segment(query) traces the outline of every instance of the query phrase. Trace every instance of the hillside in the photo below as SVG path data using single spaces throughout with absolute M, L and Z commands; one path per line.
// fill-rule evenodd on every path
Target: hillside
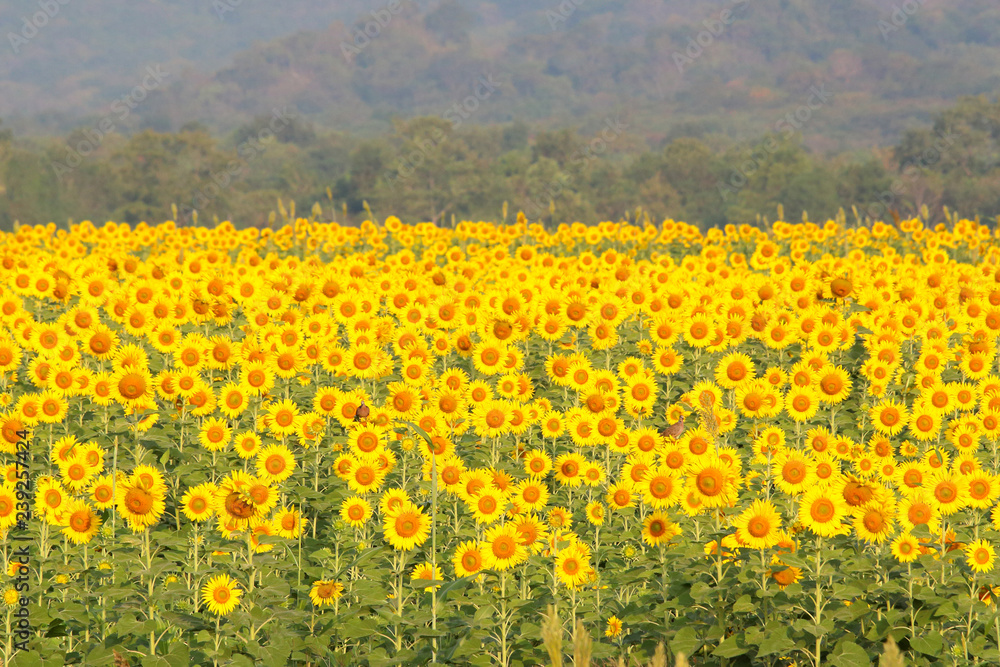
M 371 10 L 386 12 L 382 3 L 339 3 L 336 11 L 312 0 L 298 0 L 279 12 L 246 0 L 221 22 L 201 3 L 201 22 L 193 20 L 194 1 L 133 4 L 103 0 L 97 4 L 119 6 L 121 33 L 129 35 L 132 22 L 151 20 L 162 26 L 162 38 L 150 40 L 142 58 L 116 59 L 79 40 L 60 43 L 60 32 L 83 11 L 71 3 L 24 50 L 32 63 L 0 56 L 0 113 L 20 132 L 98 121 L 112 100 L 140 81 L 144 63 L 164 62 L 171 73 L 120 125 L 124 131 L 146 128 L 172 132 L 194 120 L 224 134 L 278 107 L 289 106 L 320 127 L 375 136 L 390 130 L 392 118 L 447 114 L 458 102 L 462 122 L 485 124 L 522 119 L 546 127 L 576 125 L 584 134 L 598 130 L 609 116 L 617 116 L 653 146 L 676 136 L 747 138 L 774 129 L 785 115 L 798 109 L 807 119 L 796 127 L 815 151 L 843 151 L 893 143 L 906 128 L 919 127 L 961 95 L 995 95 L 1000 88 L 1000 7 L 987 0 L 926 1 L 911 15 L 892 13 L 893 3 L 870 0 L 738 0 L 708 3 L 689 0 L 623 2 L 608 0 L 555 4 L 450 0 L 424 8 L 405 0 L 384 27 L 373 24 Z M 471 99 L 484 75 L 498 83 L 493 92 Z M 829 93 L 816 103 L 813 85 Z M 102 43 L 115 44 L 105 23 Z M 357 22 L 340 22 L 350 9 Z M 48 77 L 28 76 L 26 72 L 47 71 Z M 367 21 L 371 38 L 359 36 Z M 0 17 L 19 14 L 8 8 Z

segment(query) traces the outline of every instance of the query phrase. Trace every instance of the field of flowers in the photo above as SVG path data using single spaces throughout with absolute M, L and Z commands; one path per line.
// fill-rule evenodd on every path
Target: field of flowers
M 589 635 L 592 664 L 647 665 L 662 641 L 671 662 L 682 652 L 691 665 L 868 665 L 892 636 L 910 665 L 1000 663 L 995 551 L 1000 535 L 1000 369 L 1000 276 L 998 234 L 977 222 L 956 219 L 929 229 L 919 219 L 864 227 L 836 221 L 701 231 L 684 223 L 572 225 L 550 232 L 535 224 L 460 223 L 455 229 L 403 225 L 395 218 L 354 228 L 294 217 L 281 229 L 178 228 L 174 224 L 24 227 L 0 237 L 0 439 L 5 481 L 1 488 L 3 664 L 257 665 L 570 664 Z M 660 431 L 684 418 L 676 436 Z

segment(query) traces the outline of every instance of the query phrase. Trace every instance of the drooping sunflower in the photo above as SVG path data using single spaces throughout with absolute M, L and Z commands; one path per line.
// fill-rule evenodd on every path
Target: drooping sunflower
M 227 615 L 237 607 L 243 592 L 238 586 L 236 581 L 226 574 L 222 574 L 212 578 L 202 587 L 202 603 L 208 606 L 209 611 L 219 616 Z

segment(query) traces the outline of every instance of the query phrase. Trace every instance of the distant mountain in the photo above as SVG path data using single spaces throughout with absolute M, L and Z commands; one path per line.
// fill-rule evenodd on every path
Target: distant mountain
M 0 113 L 17 132 L 65 129 L 75 123 L 95 123 L 111 113 L 111 103 L 142 83 L 148 65 L 162 63 L 169 75 L 130 107 L 115 129 L 176 130 L 194 120 L 225 134 L 287 106 L 318 127 L 373 135 L 389 130 L 394 118 L 437 114 L 457 123 L 495 123 L 521 119 L 551 127 L 575 125 L 585 134 L 599 131 L 607 119 L 616 118 L 653 145 L 678 136 L 746 138 L 766 131 L 800 131 L 814 150 L 839 151 L 893 143 L 906 128 L 920 126 L 963 94 L 995 96 L 1000 89 L 1000 6 L 993 0 L 928 0 L 906 4 L 877 0 L 568 0 L 562 2 L 451 0 L 421 6 L 409 0 L 366 2 L 297 0 L 271 5 L 254 0 L 216 0 L 239 5 L 219 19 L 211 2 L 181 0 L 140 3 L 116 0 L 69 1 L 15 58 L 9 49 L 0 58 Z M 0 25 L 13 25 L 38 6 L 34 1 L 0 10 Z

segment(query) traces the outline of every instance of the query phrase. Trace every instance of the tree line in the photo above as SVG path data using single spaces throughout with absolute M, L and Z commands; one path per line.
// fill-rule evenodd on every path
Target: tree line
M 159 222 L 177 216 L 180 224 L 230 219 L 236 226 L 265 225 L 277 199 L 293 200 L 301 211 L 320 203 L 324 218 L 353 223 L 374 216 L 396 215 L 405 221 L 498 220 L 504 210 L 525 212 L 529 219 L 550 224 L 618 219 L 639 207 L 657 220 L 669 217 L 706 227 L 753 222 L 759 214 L 772 215 L 780 203 L 788 220 L 824 220 L 842 209 L 875 219 L 911 216 L 926 208 L 931 219 L 943 219 L 944 206 L 965 216 L 991 219 L 1000 214 L 1000 102 L 970 96 L 936 116 L 930 125 L 905 132 L 893 146 L 843 154 L 821 154 L 808 148 L 792 124 L 752 141 L 734 144 L 727 137 L 698 130 L 682 131 L 655 144 L 631 130 L 628 115 L 610 115 L 599 125 L 550 130 L 519 122 L 485 125 L 463 124 L 461 108 L 443 115 L 394 121 L 392 133 L 372 138 L 319 130 L 291 108 L 277 108 L 223 138 L 212 135 L 205 126 L 191 122 L 176 132 L 141 131 L 129 136 L 81 129 L 59 138 L 22 138 L 0 131 L 0 228 L 10 230 L 15 222 L 64 224 L 68 220 Z

